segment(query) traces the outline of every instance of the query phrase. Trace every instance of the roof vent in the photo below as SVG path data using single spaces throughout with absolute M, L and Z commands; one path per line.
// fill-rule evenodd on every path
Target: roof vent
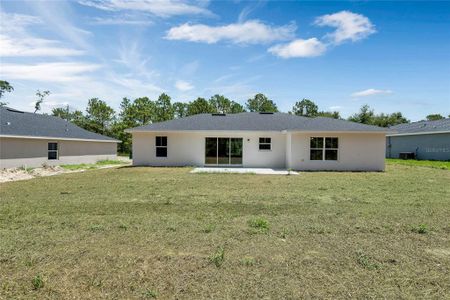
M 11 125 L 11 122 L 7 122 L 5 123 L 7 126 Z
M 224 113 L 212 113 L 212 116 L 226 116 L 226 114 Z
M 274 114 L 274 112 L 259 112 L 259 114 Z

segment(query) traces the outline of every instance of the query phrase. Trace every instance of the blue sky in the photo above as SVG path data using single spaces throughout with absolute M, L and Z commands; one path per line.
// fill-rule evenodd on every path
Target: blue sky
M 276 102 L 282 111 L 289 111 L 295 102 L 303 98 L 313 99 L 322 110 L 338 110 L 345 117 L 358 110 L 361 105 L 368 104 L 378 112 L 402 111 L 410 120 L 420 120 L 430 113 L 450 114 L 450 2 L 358 2 L 206 1 L 132 1 L 119 0 L 105 1 L 82 0 L 78 1 L 1 1 L 0 77 L 13 85 L 16 91 L 4 97 L 11 107 L 31 111 L 36 89 L 52 91 L 43 107 L 43 112 L 48 112 L 54 107 L 66 105 L 83 110 L 89 98 L 96 97 L 106 101 L 116 109 L 123 97 L 135 98 L 145 96 L 155 99 L 162 92 L 168 93 L 174 101 L 190 101 L 199 96 L 207 98 L 214 94 L 222 94 L 242 104 L 250 97 L 261 91 Z

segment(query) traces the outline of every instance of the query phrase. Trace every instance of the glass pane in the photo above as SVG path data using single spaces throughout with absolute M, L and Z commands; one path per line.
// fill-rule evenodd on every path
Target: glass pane
M 165 136 L 156 136 L 156 146 L 167 146 L 167 137 Z
M 156 147 L 156 157 L 167 157 L 167 148 L 165 147 Z
M 310 141 L 310 148 L 323 148 L 323 138 L 321 137 L 312 137 Z
M 243 139 L 241 138 L 231 138 L 230 148 L 231 154 L 231 159 L 230 164 L 242 164 L 243 144 Z
M 260 144 L 259 147 L 260 150 L 271 150 L 271 145 L 269 144 Z
M 205 147 L 205 164 L 217 164 L 217 138 L 206 138 Z
M 310 150 L 310 160 L 322 160 L 323 158 L 323 151 L 321 150 Z
M 271 143 L 271 138 L 259 138 L 259 143 Z
M 328 148 L 338 148 L 338 138 L 325 138 L 325 147 Z
M 229 159 L 229 138 L 218 138 L 218 164 L 230 164 Z
M 325 160 L 337 160 L 338 156 L 338 150 L 325 150 Z
M 58 144 L 56 143 L 48 143 L 48 150 L 58 150 Z
M 57 157 L 57 152 L 55 151 L 49 151 L 48 154 L 48 159 L 51 160 L 55 160 L 59 157 Z

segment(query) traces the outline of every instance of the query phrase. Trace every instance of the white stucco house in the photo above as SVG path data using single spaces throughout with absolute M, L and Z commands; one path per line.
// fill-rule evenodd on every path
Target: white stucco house
M 25 112 L 5 107 L 0 107 L 0 168 L 31 167 L 39 167 L 44 164 L 51 165 L 67 164 L 94 163 L 100 160 L 113 159 L 117 158 L 117 145 L 120 141 L 98 134 L 83 129 L 67 121 L 60 118 L 46 115 Z
M 133 165 L 164 166 L 226 166 L 258 168 L 278 168 L 300 170 L 383 171 L 385 166 L 386 129 L 347 121 L 321 117 L 315 118 L 307 118 L 284 113 L 260 113 L 247 112 L 235 114 L 200 114 L 187 117 L 143 126 L 126 130 L 132 134 L 133 154 Z

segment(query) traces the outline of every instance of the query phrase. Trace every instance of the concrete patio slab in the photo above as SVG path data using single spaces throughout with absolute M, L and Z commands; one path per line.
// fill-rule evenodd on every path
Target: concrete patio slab
M 281 169 L 261 168 L 234 168 L 228 167 L 230 168 L 224 167 L 198 167 L 193 169 L 190 173 L 234 173 L 247 174 L 270 175 L 298 175 L 298 172 Z

